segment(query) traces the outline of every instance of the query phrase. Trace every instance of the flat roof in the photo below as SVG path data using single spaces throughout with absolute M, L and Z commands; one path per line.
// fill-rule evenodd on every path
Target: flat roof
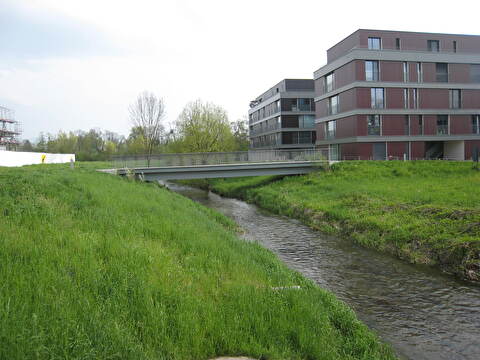
M 480 33 L 479 35 L 469 34 L 458 34 L 448 33 L 426 32 L 412 31 L 394 30 L 374 29 L 370 29 L 360 28 L 346 36 L 335 44 L 326 50 L 328 51 L 354 34 L 361 31 L 368 31 L 389 32 L 401 33 L 416 34 L 426 34 L 437 35 L 456 36 L 465 36 L 480 37 Z

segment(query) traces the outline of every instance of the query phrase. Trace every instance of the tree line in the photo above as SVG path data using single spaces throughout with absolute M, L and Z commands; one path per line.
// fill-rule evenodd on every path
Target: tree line
M 160 153 L 195 152 L 248 151 L 248 124 L 246 118 L 241 119 L 231 122 L 225 109 L 212 103 L 199 100 L 194 101 L 187 104 L 176 121 L 172 124 L 167 124 L 165 118 L 165 104 L 163 99 L 150 92 L 142 92 L 129 107 L 129 115 L 131 126 L 130 132 L 127 137 L 113 132 L 96 129 L 86 131 L 80 130 L 68 132 L 61 131 L 56 134 L 47 134 L 41 133 L 37 140 L 33 143 L 28 140 L 24 140 L 21 147 L 22 151 L 58 153 L 74 153 L 78 161 L 88 161 L 107 160 L 114 155 L 150 155 Z

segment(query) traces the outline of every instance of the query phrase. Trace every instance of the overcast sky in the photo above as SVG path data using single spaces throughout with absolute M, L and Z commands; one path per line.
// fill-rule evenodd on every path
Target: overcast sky
M 478 1 L 457 1 L 450 3 L 423 1 L 379 1 L 241 0 L 0 0 L 0 104 L 14 109 L 18 120 L 23 124 L 24 138 L 36 139 L 39 133 L 95 128 L 106 129 L 127 135 L 129 131 L 128 106 L 142 90 L 149 90 L 165 99 L 168 121 L 173 122 L 187 102 L 200 98 L 221 105 L 227 110 L 232 121 L 247 114 L 249 101 L 284 78 L 307 78 L 326 62 L 326 50 L 358 28 L 475 34 L 480 34 L 478 18 L 480 7 Z

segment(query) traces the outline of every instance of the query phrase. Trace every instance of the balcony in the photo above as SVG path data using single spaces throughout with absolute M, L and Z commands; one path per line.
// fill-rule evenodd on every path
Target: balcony
M 449 129 L 448 125 L 437 125 L 437 135 L 448 135 L 449 133 Z
M 452 47 L 452 49 L 446 50 L 442 48 L 443 43 L 441 44 L 440 49 L 437 50 L 433 49 L 429 49 L 427 44 L 425 41 L 425 46 L 423 47 L 402 46 L 403 44 L 400 45 L 400 49 L 398 49 L 394 46 L 390 47 L 385 47 L 382 42 L 382 46 L 381 49 L 371 49 L 366 45 L 357 45 L 353 47 L 349 50 L 346 50 L 345 53 L 355 50 L 364 50 L 379 51 L 402 52 L 418 52 L 429 53 L 460 54 L 476 54 L 480 53 L 480 51 L 462 51 L 461 49 L 457 49 L 455 52 Z

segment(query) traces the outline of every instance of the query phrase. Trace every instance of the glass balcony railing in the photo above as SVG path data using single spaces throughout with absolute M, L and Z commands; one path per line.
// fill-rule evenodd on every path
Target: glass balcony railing
M 282 126 L 278 124 L 273 125 L 264 127 L 260 129 L 250 131 L 250 135 L 257 135 L 265 133 L 271 131 L 285 129 L 299 129 L 314 130 L 315 128 L 315 124 L 313 123 L 311 124 L 308 123 L 304 124 L 299 124 L 299 126 L 290 127 L 288 126 Z
M 458 47 L 456 51 L 452 48 L 446 49 L 441 45 L 439 49 L 435 49 L 433 48 L 429 50 L 428 45 L 425 41 L 425 46 L 411 47 L 413 46 L 406 46 L 401 44 L 399 49 L 394 46 L 386 46 L 382 45 L 380 49 L 370 49 L 365 45 L 358 45 L 345 52 L 358 49 L 362 50 L 383 51 L 390 51 L 417 52 L 440 53 L 452 53 L 466 54 L 479 53 L 480 51 L 465 51 Z

